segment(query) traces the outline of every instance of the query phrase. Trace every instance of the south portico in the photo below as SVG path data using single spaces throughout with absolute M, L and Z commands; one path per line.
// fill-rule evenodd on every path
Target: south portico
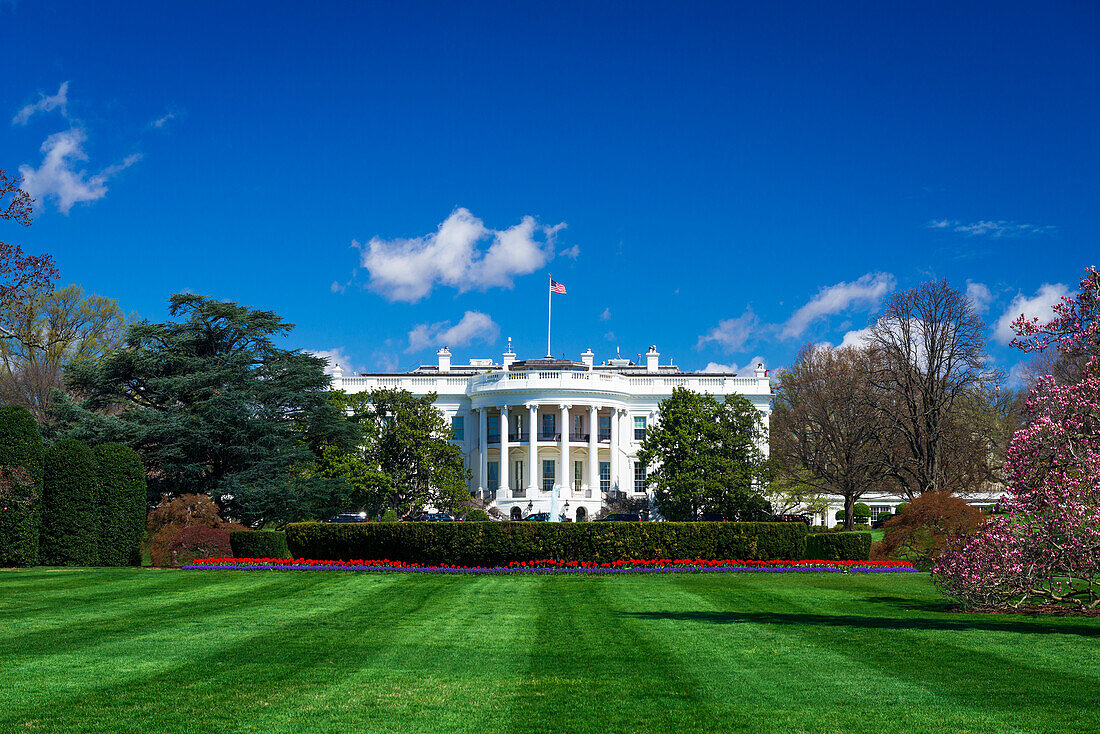
M 477 496 L 491 503 L 507 517 L 517 518 L 551 510 L 556 489 L 559 511 L 576 520 L 590 519 L 598 513 L 609 492 L 617 492 L 625 481 L 621 473 L 630 460 L 620 450 L 626 406 L 593 401 L 574 395 L 570 402 L 519 401 L 515 403 L 482 404 L 475 398 L 471 409 L 478 415 L 477 459 L 475 477 Z

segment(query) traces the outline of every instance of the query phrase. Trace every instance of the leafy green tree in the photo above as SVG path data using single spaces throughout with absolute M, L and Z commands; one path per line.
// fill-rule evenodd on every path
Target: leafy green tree
M 719 513 L 730 520 L 758 520 L 770 515 L 770 508 L 759 492 L 771 479 L 768 464 L 760 448 L 768 438 L 758 410 L 745 398 L 733 394 L 720 403 L 713 395 L 697 393 L 683 388 L 675 388 L 672 395 L 660 404 L 658 421 L 648 430 L 638 453 L 639 460 L 651 467 L 648 477 L 659 512 L 668 520 L 690 520 L 705 512 Z
M 428 506 L 444 511 L 452 512 L 469 504 L 469 472 L 464 466 L 460 449 L 451 443 L 452 431 L 445 417 L 434 405 L 435 393 L 417 397 L 401 389 L 378 389 L 365 393 L 335 394 L 334 401 L 359 430 L 358 445 L 351 451 L 326 451 L 321 471 L 327 476 L 343 478 L 361 497 L 360 507 L 374 515 L 388 507 L 402 514 L 422 510 Z
M 0 410 L 0 566 L 30 566 L 38 563 L 43 471 L 45 450 L 39 430 L 30 411 L 23 407 L 3 406 Z
M 324 445 L 352 445 L 353 432 L 329 397 L 329 382 L 322 359 L 276 346 L 274 340 L 294 327 L 271 311 L 256 310 L 198 295 L 177 294 L 170 297 L 170 314 L 178 320 L 161 323 L 140 322 L 129 325 L 124 346 L 100 360 L 73 361 L 68 370 L 67 384 L 85 397 L 79 405 L 62 398 L 56 408 L 59 434 L 93 442 L 118 441 L 138 451 L 148 472 L 151 497 L 204 493 L 216 500 L 224 513 L 254 525 L 273 519 L 296 519 L 304 499 L 316 493 L 324 479 L 312 470 Z
M 74 439 L 64 439 L 52 445 L 46 452 L 44 473 L 40 557 L 40 562 L 46 565 L 88 566 L 98 564 L 100 546 L 99 529 L 101 522 L 98 503 L 100 495 L 97 464 L 92 449 L 82 442 Z
M 47 424 L 54 390 L 63 389 L 66 366 L 74 360 L 101 358 L 121 345 L 125 324 L 123 313 L 115 300 L 95 295 L 85 297 L 83 289 L 73 284 L 60 290 L 29 295 L 25 303 L 20 304 L 19 321 L 11 320 L 9 338 L 0 340 L 0 402 L 25 406 L 31 410 L 39 424 Z
M 141 565 L 141 548 L 148 509 L 146 474 L 140 458 L 135 451 L 119 443 L 108 443 L 95 447 L 94 452 L 97 462 L 100 491 L 99 511 L 100 545 L 99 564 L 107 566 L 126 566 Z

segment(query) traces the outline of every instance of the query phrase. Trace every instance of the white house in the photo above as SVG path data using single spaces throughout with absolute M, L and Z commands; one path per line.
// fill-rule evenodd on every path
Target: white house
M 554 504 L 572 520 L 592 519 L 612 491 L 638 497 L 646 496 L 645 467 L 637 459 L 637 450 L 646 431 L 656 418 L 658 406 L 678 386 L 720 397 L 741 394 L 759 409 L 766 427 L 770 413 L 772 395 L 768 373 L 761 364 L 748 376 L 681 371 L 673 364 L 660 364 L 656 347 L 650 347 L 642 365 L 618 357 L 597 365 L 592 350 L 582 353 L 580 361 L 544 358 L 517 361 L 510 341 L 500 364 L 491 359 L 470 359 L 469 364 L 454 364 L 448 347 L 438 350 L 438 362 L 406 373 L 375 373 L 346 376 L 338 365 L 333 374 L 333 387 L 353 393 L 379 388 L 401 388 L 418 395 L 437 393 L 436 405 L 452 423 L 455 443 L 461 447 L 473 477 L 470 490 L 513 519 L 551 510 Z

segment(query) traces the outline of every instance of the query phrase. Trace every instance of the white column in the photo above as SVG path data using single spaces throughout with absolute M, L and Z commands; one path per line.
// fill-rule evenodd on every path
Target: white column
M 503 405 L 500 410 L 501 414 L 500 465 L 499 476 L 499 484 L 497 497 L 500 499 L 506 499 L 510 498 L 510 485 L 508 480 L 509 474 L 509 426 L 508 405 Z
M 479 409 L 479 496 L 484 498 L 487 487 L 488 464 L 487 437 L 487 425 L 488 409 L 483 407 Z
M 568 490 L 571 489 L 573 474 L 572 469 L 569 465 L 569 408 L 572 406 L 560 404 L 561 416 L 561 468 L 559 485 L 562 489 L 561 496 L 562 499 L 569 499 L 569 494 Z
M 610 422 L 611 426 L 610 449 L 610 486 L 609 490 L 613 492 L 617 490 L 619 481 L 618 473 L 619 459 L 619 433 L 620 429 L 619 422 L 619 409 L 616 408 L 612 410 Z
M 598 497 L 599 484 L 598 461 L 598 406 L 590 406 L 589 411 L 589 425 L 588 458 L 589 464 L 588 481 L 588 485 L 590 492 L 593 496 Z
M 539 469 L 537 451 L 537 438 L 538 404 L 528 405 L 529 411 L 529 463 L 528 476 L 529 500 L 538 496 L 535 492 L 537 488 L 538 473 Z

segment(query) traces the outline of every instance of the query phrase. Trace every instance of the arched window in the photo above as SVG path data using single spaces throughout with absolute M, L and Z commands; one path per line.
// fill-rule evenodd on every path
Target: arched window
M 521 509 L 517 506 L 511 507 L 510 516 L 511 520 L 518 520 L 522 519 L 522 514 Z
M 587 511 L 585 507 L 582 506 L 577 508 L 576 513 L 576 522 L 585 522 L 587 519 Z

